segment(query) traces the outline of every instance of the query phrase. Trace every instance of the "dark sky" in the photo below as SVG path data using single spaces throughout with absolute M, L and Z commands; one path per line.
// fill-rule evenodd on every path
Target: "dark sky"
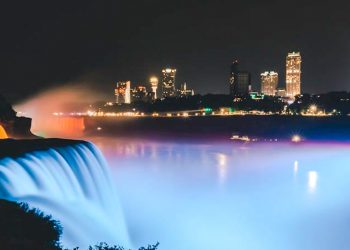
M 77 81 L 87 81 L 106 93 L 113 94 L 113 81 L 125 79 L 129 79 L 136 83 L 143 83 L 153 74 L 159 75 L 162 67 L 171 66 L 178 68 L 178 84 L 185 81 L 199 93 L 227 93 L 230 63 L 235 58 L 240 60 L 242 70 L 251 71 L 253 78 L 253 88 L 259 88 L 259 73 L 268 70 L 274 70 L 280 72 L 280 86 L 285 85 L 284 75 L 285 57 L 288 51 L 298 51 L 302 52 L 303 66 L 302 88 L 304 92 L 318 93 L 333 90 L 350 90 L 350 3 L 335 0 L 324 3 L 320 1 L 263 1 L 177 0 L 169 1 L 152 0 L 72 1 L 9 1 L 0 7 L 1 34 L 0 49 L 1 67 L 0 71 L 1 87 L 0 92 L 14 102 L 50 87 Z

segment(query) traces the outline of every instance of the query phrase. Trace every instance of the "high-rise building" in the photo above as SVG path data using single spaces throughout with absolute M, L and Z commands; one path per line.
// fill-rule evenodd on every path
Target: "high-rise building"
M 261 74 L 261 92 L 265 95 L 274 96 L 276 93 L 277 88 L 278 84 L 278 73 L 277 73 L 273 71 L 269 72 L 267 71 Z
M 282 88 L 280 88 L 276 90 L 276 94 L 275 95 L 279 97 L 286 97 L 286 90 Z
M 293 53 L 288 53 L 286 60 L 286 93 L 287 97 L 292 98 L 293 98 L 297 95 L 301 95 L 301 62 L 302 62 L 300 53 L 298 52 L 291 52 Z
M 159 82 L 157 77 L 152 77 L 150 78 L 151 92 L 151 96 L 152 100 L 156 100 L 158 98 L 157 94 L 158 84 Z
M 125 104 L 130 104 L 131 102 L 131 88 L 130 90 L 131 82 L 129 81 L 119 81 L 121 82 L 117 82 L 117 85 L 115 90 L 116 102 L 116 103 L 120 104 L 127 103 Z
M 131 90 L 131 96 L 132 102 L 142 101 L 146 101 L 147 95 L 147 90 L 145 86 L 140 85 L 135 87 Z
M 168 97 L 172 97 L 176 95 L 176 90 L 175 85 L 176 75 L 177 69 L 167 68 L 162 70 L 162 97 L 164 98 Z
M 186 82 L 183 84 L 181 84 L 181 87 L 179 91 L 179 95 L 182 97 L 188 96 L 192 96 L 194 95 L 194 91 L 193 89 L 189 89 L 187 88 L 187 84 Z
M 237 80 L 237 76 L 239 71 L 238 70 L 238 64 L 239 66 L 238 60 L 234 60 L 232 64 L 231 63 L 230 76 L 229 83 L 231 84 L 229 85 L 230 91 L 230 95 L 234 95 L 235 90 L 234 92 L 235 83 Z
M 251 76 L 249 72 L 239 70 L 239 64 L 237 60 L 233 61 L 233 62 L 231 66 L 230 77 L 229 84 L 230 82 L 230 95 L 235 96 L 241 96 L 249 94 L 250 87 L 251 83 Z

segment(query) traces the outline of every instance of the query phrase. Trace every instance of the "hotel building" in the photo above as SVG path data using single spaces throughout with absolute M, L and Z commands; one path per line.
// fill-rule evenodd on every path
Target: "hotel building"
M 278 84 L 278 73 L 277 73 L 273 71 L 269 72 L 268 71 L 261 74 L 261 92 L 265 95 L 274 96 L 276 93 L 277 88 Z
M 129 81 L 119 81 L 121 82 L 117 82 L 117 85 L 115 90 L 116 102 L 118 104 L 124 104 L 122 103 L 130 104 L 131 102 L 131 88 L 130 90 L 131 82 Z
M 301 62 L 302 62 L 300 53 L 298 52 L 291 52 L 293 53 L 288 53 L 286 60 L 286 93 L 287 97 L 294 99 L 295 96 L 301 94 Z
M 176 96 L 176 90 L 175 85 L 176 75 L 177 69 L 167 68 L 162 70 L 162 97 L 164 98 L 168 97 L 172 97 Z

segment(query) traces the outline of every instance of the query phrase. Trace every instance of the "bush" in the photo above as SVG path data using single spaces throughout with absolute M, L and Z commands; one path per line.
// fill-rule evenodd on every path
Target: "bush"
M 100 243 L 99 245 L 91 246 L 90 245 L 89 250 L 126 250 L 125 248 L 118 246 L 108 246 L 108 244 L 104 243 Z M 158 242 L 157 244 L 153 245 L 149 245 L 147 248 L 143 247 L 139 248 L 139 250 L 156 250 L 158 248 L 159 244 Z
M 57 250 L 61 249 L 59 241 L 62 229 L 59 223 L 51 218 L 51 216 L 47 216 L 37 209 L 30 209 L 28 205 L 23 203 L 17 203 L 4 200 L 0 200 L 0 249 L 5 250 L 48 250 Z
M 30 209 L 28 205 L 24 203 L 16 203 L 0 199 L 0 250 L 63 250 L 59 241 L 62 233 L 62 228 L 58 221 L 53 220 L 51 216 L 44 215 L 44 213 L 37 209 Z M 105 243 L 101 243 L 94 246 L 90 246 L 88 250 L 126 250 L 125 248 L 118 246 L 109 246 Z M 160 244 L 158 242 L 157 244 L 139 248 L 139 250 L 156 250 Z M 80 248 L 76 248 L 72 250 L 77 250 Z

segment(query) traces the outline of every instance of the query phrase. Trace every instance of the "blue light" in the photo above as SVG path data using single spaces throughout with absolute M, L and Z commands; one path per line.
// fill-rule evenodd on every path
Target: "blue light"
M 60 221 L 63 227 L 62 241 L 64 246 L 71 248 L 79 246 L 84 249 L 89 245 L 99 242 L 107 242 L 111 244 L 119 244 L 127 247 L 130 246 L 128 234 L 119 202 L 104 159 L 100 153 L 92 144 L 84 143 L 76 145 L 29 153 L 24 156 L 16 158 L 5 158 L 0 160 L 0 196 L 5 199 L 22 202 L 27 202 L 30 206 L 38 208 L 47 214 L 51 214 L 53 218 Z

